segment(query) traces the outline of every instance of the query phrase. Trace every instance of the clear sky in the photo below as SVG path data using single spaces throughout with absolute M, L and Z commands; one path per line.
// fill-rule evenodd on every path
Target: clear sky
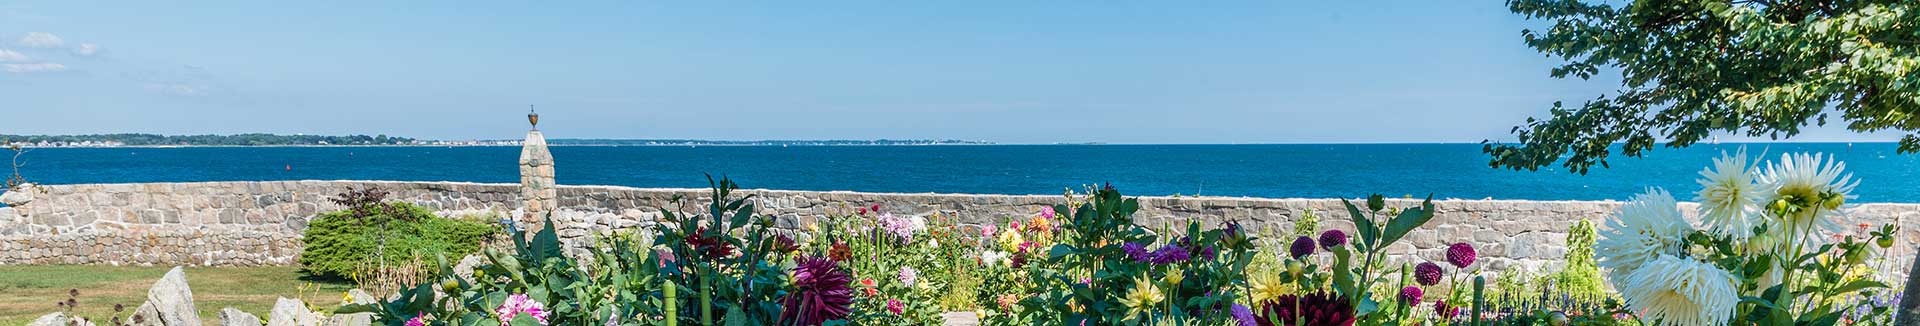
M 1561 81 L 1546 76 L 1554 61 L 1521 45 L 1520 29 L 1541 26 L 1507 12 L 1500 1 L 763 1 L 193 1 L 12 1 L 0 6 L 0 134 L 144 132 L 171 134 L 233 133 L 384 134 L 435 139 L 517 139 L 528 104 L 538 105 L 549 138 L 829 139 L 961 139 L 1016 143 L 1088 142 L 1167 143 L 1473 142 L 1508 138 L 1507 129 L 1562 99 L 1572 103 L 1614 92 L 1618 77 Z M 1807 136 L 1809 140 L 1891 139 L 1897 135 L 1857 136 L 1826 127 Z

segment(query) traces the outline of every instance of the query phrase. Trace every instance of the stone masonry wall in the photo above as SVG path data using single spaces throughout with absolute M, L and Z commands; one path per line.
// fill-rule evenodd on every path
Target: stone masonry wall
M 0 264 L 294 265 L 301 246 L 299 235 L 313 215 L 342 208 L 326 199 L 350 188 L 377 188 L 389 191 L 391 200 L 414 202 L 450 215 L 496 212 L 510 217 L 522 213 L 521 185 L 439 182 L 318 181 L 49 185 L 32 188 L 30 203 L 0 209 Z M 1438 217 L 1391 250 L 1440 261 L 1445 244 L 1468 241 L 1478 247 L 1489 272 L 1517 268 L 1538 272 L 1551 269 L 1565 251 L 1566 230 L 1575 219 L 1599 220 L 1612 212 L 1619 202 L 1589 201 L 1437 200 Z M 894 214 L 924 215 L 941 214 L 967 225 L 1002 223 L 1011 217 L 1030 218 L 1042 208 L 1065 201 L 1059 196 L 873 193 L 753 190 L 742 192 L 759 195 L 759 212 L 776 216 L 779 228 L 797 229 L 823 216 L 878 203 Z M 573 247 L 588 243 L 596 233 L 651 224 L 676 195 L 689 198 L 683 211 L 698 211 L 705 189 L 651 189 L 605 186 L 557 186 L 558 206 L 553 216 L 563 238 Z M 1144 197 L 1138 223 L 1151 226 L 1178 225 L 1193 218 L 1214 226 L 1231 219 L 1258 230 L 1276 233 L 1287 230 L 1309 209 L 1320 215 L 1322 228 L 1352 229 L 1338 199 L 1289 199 Z M 1886 270 L 1902 272 L 1913 255 L 1914 239 L 1920 239 L 1920 204 L 1864 204 L 1853 210 L 1853 224 L 1899 222 L 1903 233 Z M 1410 200 L 1393 200 L 1390 206 L 1403 207 L 1418 204 Z

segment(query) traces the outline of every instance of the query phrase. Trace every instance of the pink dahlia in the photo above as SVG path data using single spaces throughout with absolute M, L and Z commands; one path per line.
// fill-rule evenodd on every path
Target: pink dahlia
M 549 313 L 543 304 L 530 298 L 524 294 L 515 294 L 508 297 L 504 303 L 495 309 L 495 313 L 501 323 L 505 324 L 509 323 L 520 315 L 524 314 L 535 320 L 541 325 L 547 325 Z
M 415 317 L 410 319 L 405 322 L 404 326 L 425 326 L 426 324 L 424 319 L 425 313 L 420 311 Z
M 1472 245 L 1465 243 L 1456 243 L 1449 246 L 1447 250 L 1447 258 L 1449 263 L 1459 268 L 1465 268 L 1473 264 L 1476 259 L 1477 254 Z

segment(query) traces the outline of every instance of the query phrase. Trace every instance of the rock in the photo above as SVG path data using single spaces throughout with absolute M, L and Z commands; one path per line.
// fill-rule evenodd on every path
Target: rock
M 943 325 L 950 326 L 976 326 L 981 324 L 977 314 L 971 312 L 950 312 L 942 314 Z
M 481 264 L 485 263 L 485 257 L 478 254 L 471 254 L 461 259 L 453 268 L 454 273 L 460 278 L 470 283 L 475 283 L 473 276 L 474 272 Z
M 228 307 L 221 310 L 219 314 L 219 326 L 257 326 L 262 325 L 261 319 L 253 315 L 231 307 Z
M 40 317 L 27 324 L 29 326 L 72 326 L 76 325 L 83 326 L 92 326 L 96 324 L 82 318 L 71 318 L 60 312 L 54 312 Z
M 302 301 L 295 300 L 282 297 L 278 299 L 269 316 L 269 320 L 266 326 L 319 326 L 318 320 Z
M 372 304 L 378 302 L 375 297 L 363 290 L 355 288 L 357 289 L 352 289 L 347 292 L 347 296 L 350 298 L 352 303 L 357 304 Z
M 134 315 L 139 316 L 142 322 L 135 325 L 192 326 L 202 325 L 193 302 L 192 294 L 185 277 L 183 268 L 175 267 L 167 273 L 151 288 L 146 302 L 136 309 Z
M 22 184 L 12 189 L 0 194 L 0 204 L 4 204 L 7 206 L 24 206 L 32 202 L 34 198 L 32 194 L 35 188 L 34 184 Z
M 331 317 L 326 324 L 328 326 L 372 326 L 373 313 L 353 313 L 351 314 L 336 314 Z

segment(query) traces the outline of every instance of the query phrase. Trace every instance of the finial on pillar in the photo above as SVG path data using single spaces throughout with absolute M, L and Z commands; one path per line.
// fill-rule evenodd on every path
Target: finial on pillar
M 533 110 L 533 105 L 529 105 L 529 109 L 528 120 L 532 126 L 534 130 L 537 130 L 537 125 L 539 121 L 539 115 Z

